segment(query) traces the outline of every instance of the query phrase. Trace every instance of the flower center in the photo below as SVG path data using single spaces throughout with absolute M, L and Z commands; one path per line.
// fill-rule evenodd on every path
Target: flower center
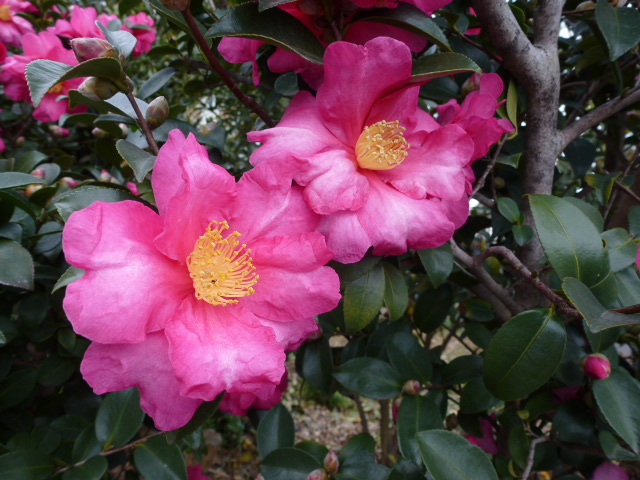
M 392 169 L 402 163 L 408 154 L 409 144 L 405 139 L 403 133 L 405 128 L 400 126 L 398 121 L 388 122 L 383 120 L 370 126 L 365 127 L 357 141 L 355 149 L 357 162 L 361 168 L 373 170 L 387 170 Z
M 0 7 L 0 20 L 5 21 L 11 21 L 12 16 L 11 15 L 10 6 L 8 5 L 3 5 L 1 6 Z
M 226 221 L 220 222 L 212 221 L 205 232 L 196 242 L 193 251 L 187 258 L 187 265 L 194 285 L 196 298 L 207 302 L 213 305 L 225 305 L 238 303 L 237 298 L 244 297 L 255 293 L 253 287 L 257 282 L 259 278 L 252 263 L 252 259 L 249 255 L 251 251 L 245 244 L 240 245 L 237 239 L 242 235 L 237 230 L 223 238 L 222 233 L 230 227 Z

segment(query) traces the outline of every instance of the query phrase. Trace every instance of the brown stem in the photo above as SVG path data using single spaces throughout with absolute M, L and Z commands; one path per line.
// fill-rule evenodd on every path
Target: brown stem
M 528 454 L 526 467 L 522 475 L 521 480 L 527 480 L 532 470 L 535 457 L 535 449 L 538 444 L 543 443 L 550 439 L 547 437 L 538 437 L 531 441 Z
M 364 410 L 360 396 L 358 394 L 354 394 L 354 402 L 358 411 L 362 428 L 363 433 L 369 434 L 370 432 L 368 425 L 368 421 L 366 416 L 366 412 Z
M 379 400 L 380 408 L 380 427 L 381 449 L 381 463 L 388 466 L 390 464 L 389 453 L 389 435 L 390 431 L 389 427 L 390 417 L 390 400 Z
M 269 128 L 275 127 L 276 123 L 260 105 L 253 99 L 240 90 L 237 85 L 222 66 L 200 30 L 190 10 L 181 11 L 181 13 L 189 27 L 194 38 L 198 44 L 203 54 L 211 66 L 235 96 L 246 106 L 260 117 Z
M 134 110 L 138 119 L 139 124 L 144 133 L 148 143 L 151 150 L 154 155 L 158 155 L 159 150 L 152 133 L 151 129 L 145 119 L 132 93 L 130 92 L 126 94 L 126 95 Z

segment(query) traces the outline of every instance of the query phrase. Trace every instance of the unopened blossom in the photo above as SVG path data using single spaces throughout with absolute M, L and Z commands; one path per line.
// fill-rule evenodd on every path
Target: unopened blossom
M 43 31 L 36 35 L 29 33 L 24 36 L 22 44 L 24 51 L 23 55 L 14 55 L 7 58 L 0 71 L 0 81 L 4 86 L 6 96 L 15 101 L 26 101 L 32 103 L 25 75 L 27 64 L 34 60 L 41 59 L 47 59 L 71 65 L 77 65 L 77 61 L 72 51 L 64 47 L 60 39 L 49 31 Z M 55 85 L 47 92 L 38 107 L 34 109 L 33 116 L 38 120 L 44 122 L 53 122 L 59 120 L 64 113 L 77 113 L 85 111 L 86 107 L 81 106 L 71 109 L 68 100 L 59 100 L 59 96 L 67 96 L 69 89 L 77 89 L 84 79 L 79 78 L 65 81 Z
M 16 47 L 20 46 L 24 35 L 28 33 L 35 33 L 33 27 L 29 21 L 16 14 L 25 12 L 30 13 L 38 12 L 37 8 L 29 2 L 18 0 L 0 0 L 0 42 Z
M 474 145 L 468 134 L 457 125 L 442 126 L 418 106 L 419 85 L 407 85 L 411 78 L 412 59 L 410 49 L 401 42 L 388 38 L 377 38 L 362 46 L 339 41 L 330 45 L 325 56 L 325 80 L 315 98 L 307 92 L 298 93 L 275 128 L 249 133 L 249 140 L 263 143 L 250 158 L 253 165 L 274 164 L 284 173 L 294 168 L 294 180 L 304 187 L 304 197 L 313 210 L 323 217 L 318 230 L 326 236 L 329 247 L 336 252 L 336 261 L 348 263 L 360 260 L 372 245 L 374 255 L 399 255 L 411 248 L 421 249 L 439 246 L 450 239 L 455 229 L 463 224 L 469 214 L 464 169 L 471 162 Z
M 586 376 L 595 380 L 601 380 L 607 378 L 611 373 L 611 364 L 608 358 L 602 354 L 597 353 L 595 354 L 588 355 L 582 359 L 581 363 L 582 369 Z
M 314 231 L 319 219 L 306 206 L 299 188 L 287 185 L 266 165 L 246 173 L 238 183 L 226 170 L 210 162 L 206 149 L 198 144 L 193 134 L 186 138 L 175 129 L 158 155 L 151 181 L 159 213 L 137 201 L 113 203 L 98 202 L 71 215 L 63 232 L 63 247 L 68 263 L 86 272 L 82 278 L 68 286 L 63 307 L 76 332 L 92 341 L 83 360 L 80 371 L 97 394 L 137 387 L 140 391 L 142 407 L 154 420 L 158 429 L 169 430 L 185 425 L 202 402 L 212 400 L 225 390 L 230 395 L 251 395 L 266 401 L 274 397 L 285 371 L 285 351 L 295 348 L 318 327 L 313 316 L 333 309 L 340 299 L 338 274 L 324 264 L 333 256 L 321 234 Z
M 589 480 L 630 480 L 630 476 L 625 469 L 613 463 L 609 462 L 604 462 L 595 469 Z

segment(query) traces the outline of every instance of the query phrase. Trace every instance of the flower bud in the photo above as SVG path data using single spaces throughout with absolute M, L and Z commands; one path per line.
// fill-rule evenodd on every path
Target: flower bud
M 42 168 L 35 168 L 31 173 L 31 175 L 40 179 L 45 179 L 45 170 Z
M 402 392 L 406 395 L 418 395 L 420 391 L 421 386 L 419 382 L 415 380 L 410 380 L 406 382 L 405 382 L 402 388 Z
M 480 85 L 481 75 L 479 74 L 474 74 L 464 82 L 461 88 L 461 92 L 465 96 L 472 92 L 480 89 Z
M 161 125 L 167 120 L 169 113 L 169 106 L 167 101 L 163 95 L 154 99 L 149 105 L 147 109 L 145 114 L 145 118 L 151 129 L 155 129 Z
M 59 181 L 60 186 L 64 188 L 71 188 L 77 186 L 80 182 L 76 180 L 71 177 L 61 177 Z
M 609 359 L 601 354 L 597 353 L 586 356 L 581 362 L 583 370 L 586 376 L 592 379 L 599 380 L 607 378 L 611 372 L 611 365 Z
M 61 127 L 57 125 L 49 125 L 48 129 L 51 134 L 54 138 L 62 138 L 66 137 L 70 135 L 70 131 L 68 129 Z
M 576 10 L 590 10 L 595 8 L 595 4 L 593 1 L 589 0 L 581 3 L 576 7 Z
M 96 127 L 92 130 L 91 134 L 97 138 L 103 138 L 101 139 L 109 138 L 111 137 L 110 133 L 98 127 Z
M 306 480 L 328 480 L 328 476 L 326 471 L 323 469 L 317 469 L 313 471 L 307 476 Z
M 24 194 L 26 198 L 30 198 L 35 192 L 43 188 L 43 184 L 29 184 L 25 189 L 25 190 Z
M 176 11 L 184 11 L 188 9 L 190 5 L 190 0 L 160 0 L 160 3 L 165 7 L 171 10 Z
M 96 77 L 88 77 L 78 88 L 78 90 L 82 95 L 95 101 L 99 101 L 109 99 L 118 92 L 118 87 L 112 82 L 108 80 Z
M 340 464 L 337 453 L 331 449 L 326 455 L 323 462 L 323 465 L 326 471 L 330 473 L 335 473 L 338 471 Z
M 98 38 L 76 38 L 69 41 L 77 59 L 80 63 L 93 59 L 106 57 L 111 58 L 117 58 L 118 55 L 114 47 L 105 40 Z

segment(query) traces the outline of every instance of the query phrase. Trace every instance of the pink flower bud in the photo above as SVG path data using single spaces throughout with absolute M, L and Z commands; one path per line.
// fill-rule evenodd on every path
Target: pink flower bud
M 310 473 L 306 479 L 307 480 L 328 480 L 328 476 L 326 471 L 323 469 L 316 469 Z
M 77 186 L 80 182 L 76 180 L 71 177 L 62 177 L 59 181 L 61 187 L 66 188 L 71 188 Z
M 331 449 L 324 458 L 323 465 L 326 471 L 330 473 L 335 473 L 338 471 L 340 464 L 337 453 Z
M 41 168 L 35 168 L 30 174 L 40 179 L 44 179 L 45 177 L 45 170 Z
M 115 179 L 114 178 L 107 170 L 103 169 L 100 174 L 99 179 L 100 181 L 105 182 L 111 182 Z
M 30 184 L 32 185 L 28 185 L 25 189 L 25 193 L 24 193 L 27 198 L 29 198 L 37 191 L 43 188 L 43 184 Z
M 167 119 L 169 115 L 169 106 L 167 101 L 165 97 L 161 96 L 154 99 L 149 105 L 147 109 L 145 114 L 145 118 L 151 129 L 155 129 L 164 123 Z
M 98 127 L 95 127 L 92 131 L 91 133 L 97 138 L 109 138 L 111 137 L 110 133 Z
M 583 370 L 586 376 L 592 379 L 599 380 L 607 378 L 611 372 L 611 365 L 609 359 L 601 354 L 597 353 L 586 356 L 581 362 Z
M 140 194 L 140 193 L 136 184 L 132 182 L 127 182 L 126 185 L 129 190 L 136 196 Z
M 184 11 L 188 9 L 190 5 L 190 0 L 160 0 L 160 3 L 165 7 L 171 10 L 176 11 Z
M 54 138 L 62 138 L 66 137 L 70 135 L 70 131 L 68 129 L 55 125 L 49 125 L 48 129 L 51 134 Z
M 461 88 L 462 92 L 465 96 L 474 91 L 480 90 L 480 84 L 481 74 L 474 74 L 464 82 Z
M 415 380 L 410 380 L 406 382 L 405 382 L 402 389 L 402 393 L 406 395 L 415 395 L 419 394 L 421 386 L 419 382 Z
M 112 82 L 108 80 L 96 77 L 88 77 L 78 88 L 78 90 L 82 95 L 95 101 L 99 101 L 109 99 L 119 91 L 118 87 Z
M 77 59 L 81 63 L 93 59 L 106 57 L 113 58 L 117 58 L 118 55 L 114 47 L 105 40 L 98 38 L 76 38 L 69 41 Z

